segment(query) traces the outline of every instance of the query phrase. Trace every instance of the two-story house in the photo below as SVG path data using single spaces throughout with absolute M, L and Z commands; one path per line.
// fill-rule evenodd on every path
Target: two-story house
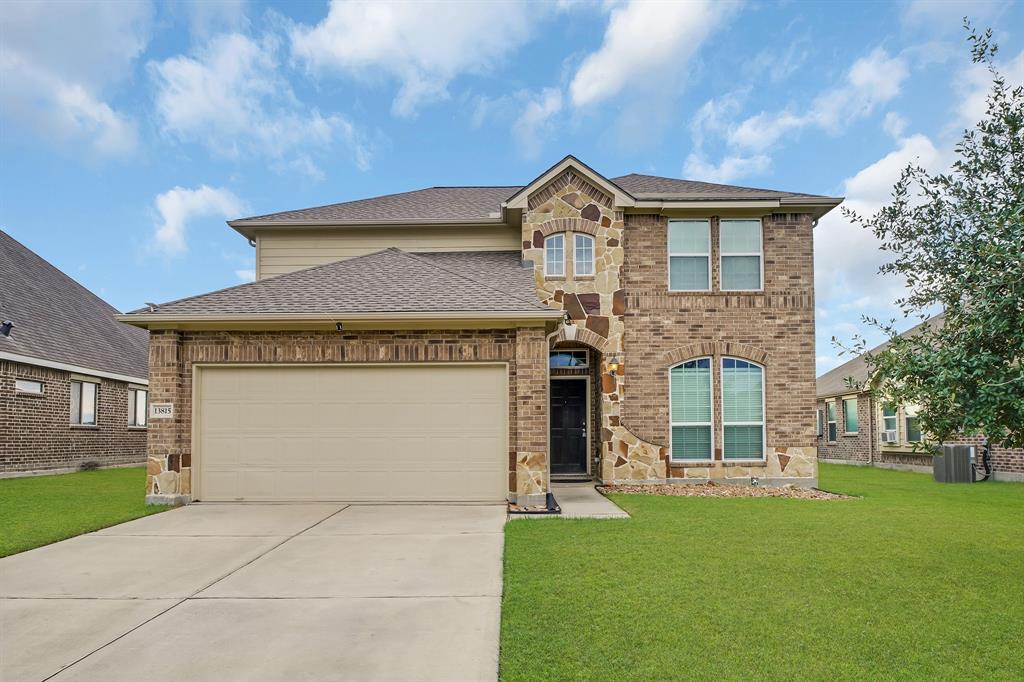
M 608 482 L 732 482 L 813 486 L 816 482 L 813 226 L 842 199 L 639 175 L 606 178 L 570 155 L 523 187 L 441 187 L 229 221 L 256 249 L 257 281 L 136 311 L 121 319 L 150 330 L 150 395 L 157 417 L 150 420 L 148 496 L 155 502 L 198 500 L 496 501 L 542 504 L 553 479 L 586 477 Z

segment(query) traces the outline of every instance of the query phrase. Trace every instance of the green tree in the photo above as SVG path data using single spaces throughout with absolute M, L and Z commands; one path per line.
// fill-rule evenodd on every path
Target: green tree
M 908 165 L 893 189 L 891 202 L 870 218 L 845 210 L 850 221 L 872 231 L 891 258 L 879 271 L 904 277 L 908 294 L 895 302 L 906 316 L 928 321 L 914 335 L 900 336 L 893 323 L 865 317 L 863 322 L 882 331 L 888 338 L 888 346 L 866 354 L 876 396 L 888 404 L 917 404 L 926 447 L 960 434 L 985 433 L 991 442 L 1024 448 L 1024 87 L 1010 87 L 994 65 L 997 48 L 990 29 L 979 35 L 965 18 L 974 63 L 986 64 L 993 78 L 985 115 L 973 129 L 966 130 L 955 148 L 955 160 L 947 172 L 932 174 L 915 164 Z M 864 352 L 864 339 L 858 337 L 847 351 Z M 928 311 L 942 310 L 942 315 L 930 320 Z

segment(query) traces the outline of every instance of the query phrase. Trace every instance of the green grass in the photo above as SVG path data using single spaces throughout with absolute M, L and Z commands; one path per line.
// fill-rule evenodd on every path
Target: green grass
M 161 511 L 165 508 L 144 505 L 145 468 L 120 468 L 76 473 L 0 480 L 0 557 L 13 554 Z
M 634 517 L 628 520 L 517 521 L 507 524 L 501 645 L 501 678 L 511 680 L 813 679 L 1021 679 L 1024 674 L 1024 484 L 939 485 L 928 475 L 822 464 L 819 484 L 825 489 L 862 496 L 854 500 L 728 499 L 616 495 L 614 499 Z

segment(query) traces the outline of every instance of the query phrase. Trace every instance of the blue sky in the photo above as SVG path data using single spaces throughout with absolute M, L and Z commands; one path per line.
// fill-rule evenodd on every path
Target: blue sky
M 252 277 L 253 251 L 223 220 L 437 185 L 524 183 L 569 152 L 609 176 L 637 172 L 849 197 L 849 206 L 868 213 L 880 206 L 902 166 L 911 159 L 936 170 L 946 166 L 959 133 L 982 113 L 988 74 L 971 65 L 959 19 L 966 14 L 997 32 L 1000 66 L 1013 82 L 1024 80 L 1024 9 L 1019 2 L 818 3 L 814 2 L 613 2 L 395 4 L 222 2 L 6 3 L 0 18 L 0 227 L 122 310 L 227 286 Z M 890 317 L 901 285 L 874 274 L 881 258 L 873 238 L 834 213 L 816 228 L 818 367 L 822 371 L 840 363 L 830 337 L 851 337 L 863 313 Z

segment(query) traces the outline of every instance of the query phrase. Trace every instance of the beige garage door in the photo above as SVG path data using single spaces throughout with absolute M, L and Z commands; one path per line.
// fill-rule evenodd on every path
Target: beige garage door
M 197 498 L 209 501 L 274 501 L 307 500 L 372 501 L 502 501 L 507 491 L 507 371 L 504 366 L 463 364 L 406 366 L 224 367 L 199 369 L 197 390 Z

